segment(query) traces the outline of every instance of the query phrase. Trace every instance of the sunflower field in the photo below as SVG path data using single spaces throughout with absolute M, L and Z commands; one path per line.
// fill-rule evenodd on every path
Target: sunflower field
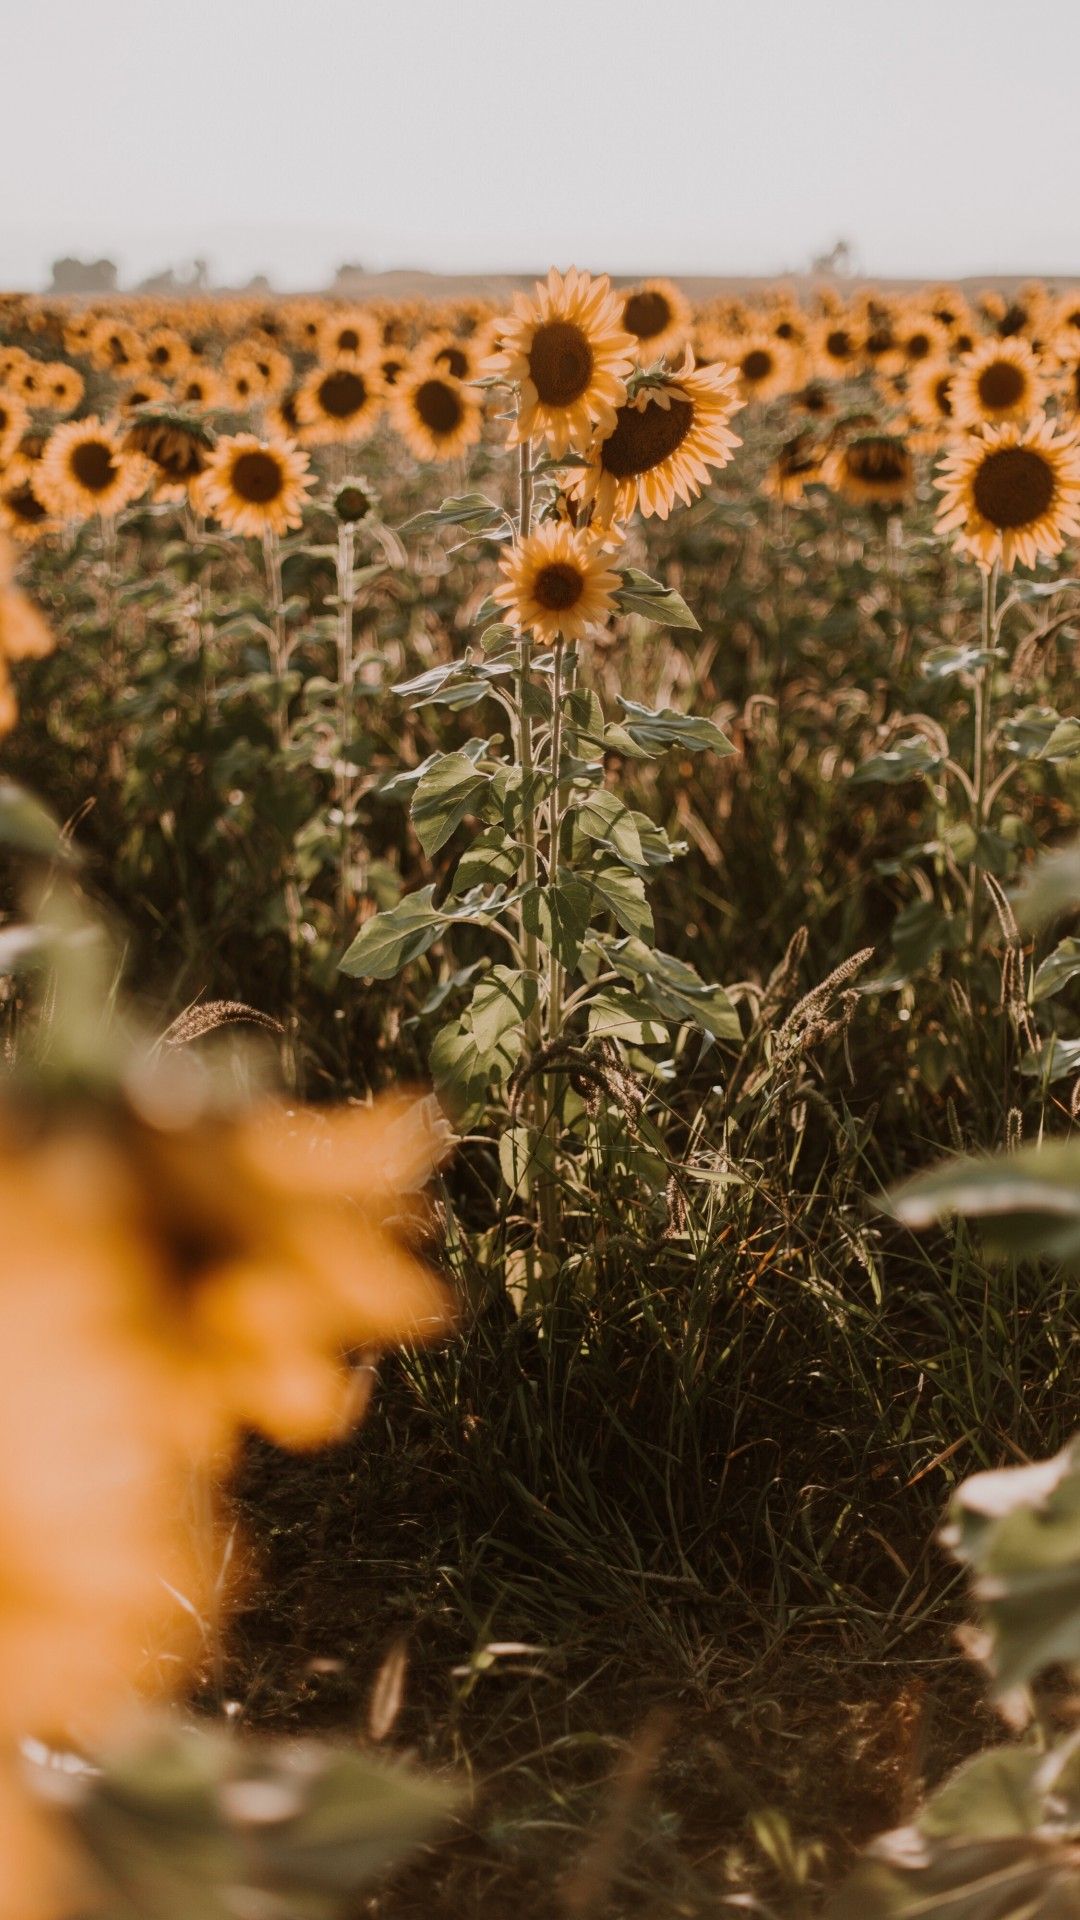
M 832 1915 L 838 1920 L 1080 1916 L 1080 1386 L 1080 850 L 1080 294 L 1066 286 L 761 284 L 696 306 L 668 279 L 621 285 L 572 267 L 496 300 L 0 295 L 0 1530 L 0 1920 L 466 1920 Z

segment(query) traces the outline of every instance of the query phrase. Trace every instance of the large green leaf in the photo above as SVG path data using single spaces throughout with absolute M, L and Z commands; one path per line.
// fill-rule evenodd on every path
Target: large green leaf
M 622 570 L 622 585 L 615 597 L 621 610 L 640 614 L 656 624 L 700 631 L 699 623 L 680 595 L 636 568 L 630 567 Z
M 1032 1001 L 1036 1003 L 1056 995 L 1072 980 L 1080 976 L 1080 938 L 1069 937 L 1062 940 L 1051 954 L 1041 963 L 1036 972 L 1032 992 Z
M 742 1040 L 742 1030 L 737 1011 L 722 986 L 706 984 L 691 966 L 675 957 L 653 948 L 638 938 L 628 937 L 617 941 L 605 940 L 599 944 L 609 965 L 631 983 L 637 994 L 666 1019 L 682 1024 L 693 1024 L 717 1039 Z
M 9 779 L 0 778 L 0 846 L 10 847 L 20 852 L 55 860 L 72 860 L 75 856 L 73 847 L 64 837 L 58 823 L 42 804 L 28 792 Z
M 579 877 L 593 896 L 588 915 L 590 922 L 598 911 L 611 913 L 624 933 L 635 936 L 650 944 L 654 937 L 653 915 L 646 897 L 644 882 L 640 875 L 610 861 L 583 871 L 579 869 Z
M 714 722 L 702 716 L 684 715 L 669 707 L 655 710 L 619 695 L 620 704 L 624 711 L 626 731 L 636 744 L 647 749 L 681 746 L 692 752 L 708 749 L 722 756 L 733 753 L 736 749 Z
M 413 823 L 424 851 L 430 856 L 446 843 L 469 813 L 475 811 L 476 803 L 489 784 L 490 774 L 479 771 L 465 752 L 455 752 L 438 756 L 426 769 L 416 787 L 410 810 Z
M 920 735 L 897 742 L 895 746 L 873 755 L 860 765 L 851 775 L 852 784 L 883 783 L 897 785 L 916 777 L 925 776 L 939 769 L 943 763 L 943 755 Z
M 425 510 L 413 516 L 401 526 L 400 533 L 425 534 L 444 528 L 461 529 L 474 537 L 501 533 L 509 527 L 506 511 L 481 493 L 447 497 L 437 509 Z
M 480 887 L 438 908 L 433 905 L 434 885 L 429 885 L 405 896 L 396 906 L 373 916 L 366 922 L 340 962 L 339 969 L 352 977 L 387 979 L 394 977 L 404 966 L 427 951 L 450 924 L 482 917 L 507 901 L 502 886 L 487 892 Z
M 645 865 L 641 836 L 631 811 L 617 796 L 605 788 L 599 788 L 587 794 L 579 801 L 576 812 L 576 821 L 580 830 L 588 839 L 607 845 L 629 867 L 639 869 Z
M 958 1157 L 912 1179 L 890 1195 L 892 1209 L 906 1224 L 920 1229 L 954 1212 L 981 1221 L 992 1243 L 1014 1254 L 1080 1260 L 1080 1137 L 1034 1144 L 1007 1155 Z
M 568 971 L 576 968 L 589 926 L 590 892 L 585 883 L 568 869 L 559 869 L 557 883 L 534 887 L 522 895 L 522 917 L 526 929 L 537 936 Z

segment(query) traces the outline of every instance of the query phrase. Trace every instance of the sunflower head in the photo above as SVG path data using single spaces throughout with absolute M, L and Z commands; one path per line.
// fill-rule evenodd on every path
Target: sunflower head
M 479 439 L 482 428 L 482 411 L 476 393 L 465 384 L 425 366 L 422 361 L 401 377 L 394 389 L 391 404 L 391 418 L 397 430 L 416 457 L 424 461 L 443 462 L 462 454 Z
M 638 376 L 626 402 L 619 408 L 608 432 L 598 432 L 590 448 L 590 463 L 571 489 L 583 504 L 594 500 L 597 525 L 623 523 L 637 505 L 645 517 L 653 515 L 666 519 L 677 497 L 687 503 L 708 482 L 709 468 L 726 466 L 739 440 L 728 429 L 729 420 L 742 403 L 737 395 L 735 370 L 720 364 L 696 370 L 689 353 L 683 366 L 671 375 Z
M 347 525 L 354 525 L 365 519 L 374 510 L 375 502 L 371 489 L 361 478 L 346 478 L 335 492 L 333 503 L 335 513 L 339 521 Z
M 1040 414 L 1024 428 L 1013 422 L 1000 427 L 986 427 L 955 444 L 948 452 L 937 483 L 943 495 L 937 530 L 954 535 L 956 545 L 988 569 L 997 561 L 1007 572 L 1017 563 L 1032 567 L 1040 557 L 1052 557 L 1080 528 L 1080 450 L 1073 435 L 1059 434 Z
M 290 442 L 276 439 L 262 440 L 251 434 L 241 434 L 220 439 L 201 480 L 202 496 L 217 519 L 230 531 L 259 537 L 268 532 L 282 533 L 301 524 L 303 504 L 313 482 L 308 474 L 309 456 Z
M 633 336 L 639 358 L 645 366 L 680 353 L 689 337 L 691 321 L 690 307 L 681 291 L 668 279 L 650 279 L 631 290 L 624 296 L 621 316 L 623 328 Z
M 499 566 L 505 579 L 493 596 L 517 632 L 531 632 L 541 644 L 553 644 L 560 638 L 574 643 L 583 639 L 591 627 L 603 624 L 616 609 L 614 596 L 620 584 L 620 575 L 609 569 L 604 549 L 588 532 L 577 530 L 566 521 L 549 520 L 502 558 Z
M 963 360 L 957 370 L 951 393 L 954 412 L 958 424 L 971 427 L 1030 419 L 1041 403 L 1046 390 L 1046 381 L 1030 344 L 1020 337 L 985 341 Z
M 534 300 L 517 295 L 512 314 L 494 322 L 491 336 L 499 348 L 480 368 L 520 388 L 518 415 L 510 436 L 512 445 L 540 435 L 556 457 L 585 445 L 596 424 L 610 425 L 626 391 L 626 381 L 634 362 L 634 339 L 620 322 L 620 305 L 605 276 L 595 280 L 573 268 L 564 277 L 552 268 L 545 283 L 538 283 Z

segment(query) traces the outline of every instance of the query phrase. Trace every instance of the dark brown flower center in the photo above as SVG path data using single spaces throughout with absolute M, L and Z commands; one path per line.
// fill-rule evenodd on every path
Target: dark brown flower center
M 785 319 L 776 324 L 774 331 L 777 338 L 784 341 L 791 341 L 795 336 L 795 329 L 792 321 Z
M 829 331 L 825 340 L 826 351 L 831 358 L 838 360 L 846 360 L 852 357 L 854 349 L 851 337 L 848 331 L 842 328 L 837 328 Z
M 414 397 L 414 405 L 419 418 L 432 434 L 438 437 L 451 435 L 460 425 L 464 410 L 460 399 L 451 387 L 438 378 L 424 381 L 418 388 Z
M 938 377 L 933 389 L 935 402 L 940 413 L 947 417 L 951 417 L 952 413 L 951 390 L 952 376 L 950 372 Z
M 552 562 L 541 567 L 536 574 L 533 584 L 533 596 L 540 606 L 549 611 L 556 612 L 567 611 L 577 603 L 585 590 L 585 581 L 578 569 L 567 562 Z
M 628 405 L 618 409 L 616 427 L 600 448 L 602 469 L 617 479 L 631 479 L 654 469 L 674 454 L 690 432 L 694 421 L 694 406 L 688 401 L 673 397 L 666 408 L 650 397 L 644 409 Z
M 551 320 L 537 327 L 528 355 L 529 374 L 541 404 L 562 407 L 572 405 L 587 389 L 593 368 L 593 353 L 587 338 L 578 326 L 565 320 Z
M 773 371 L 773 358 L 767 351 L 760 349 L 753 349 L 745 355 L 741 363 L 741 371 L 747 381 L 754 383 L 764 380 Z
M 0 436 L 9 428 L 11 417 L 9 411 L 0 400 Z
M 343 327 L 337 335 L 337 345 L 340 352 L 356 352 L 360 350 L 361 340 L 359 332 L 354 327 Z
M 4 497 L 6 506 L 13 515 L 27 525 L 38 525 L 47 517 L 46 509 L 37 497 L 28 481 L 23 481 L 5 493 Z
M 117 477 L 118 469 L 108 446 L 100 441 L 86 441 L 76 445 L 71 454 L 71 469 L 80 485 L 88 491 L 96 493 L 106 491 Z
M 172 357 L 171 348 L 165 343 L 156 343 L 149 355 L 151 364 L 160 368 L 168 365 Z
M 381 371 L 384 382 L 388 386 L 395 385 L 405 363 L 398 358 L 385 358 L 381 363 Z
M 650 341 L 663 333 L 671 323 L 672 317 L 670 305 L 666 297 L 658 290 L 645 290 L 631 295 L 626 302 L 623 315 L 623 322 L 626 329 L 644 342 Z
M 317 389 L 319 405 L 324 413 L 336 419 L 347 419 L 362 411 L 368 399 L 368 387 L 363 377 L 356 371 L 348 369 L 335 369 L 321 380 Z
M 1023 370 L 1008 361 L 992 361 L 979 374 L 977 384 L 978 395 L 983 407 L 994 410 L 1001 410 L 1015 406 L 1024 396 L 1027 384 Z
M 1053 469 L 1043 455 L 1030 448 L 1017 447 L 997 449 L 988 453 L 976 473 L 973 486 L 973 496 L 976 508 L 984 519 L 997 528 L 1010 529 L 1033 524 L 1048 510 L 1054 498 L 1056 485 Z
M 246 503 L 261 505 L 268 504 L 277 498 L 283 489 L 284 475 L 279 461 L 269 452 L 257 449 L 243 452 L 234 461 L 231 471 L 232 490 Z
M 357 486 L 346 485 L 339 490 L 334 502 L 337 515 L 341 521 L 352 524 L 362 520 L 370 510 L 370 502 L 363 489 Z
M 456 379 L 463 379 L 469 371 L 469 359 L 462 349 L 452 344 L 447 344 L 439 350 L 435 356 L 436 363 Z
M 906 450 L 901 443 L 887 436 L 869 436 L 851 444 L 846 453 L 846 462 L 849 473 L 864 484 L 891 486 L 906 480 L 909 472 L 909 462 Z
M 918 330 L 907 338 L 906 349 L 908 359 L 914 361 L 923 360 L 930 352 L 932 343 L 929 334 Z

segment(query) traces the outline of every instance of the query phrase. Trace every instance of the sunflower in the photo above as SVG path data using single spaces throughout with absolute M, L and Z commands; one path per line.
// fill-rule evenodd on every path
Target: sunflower
M 174 389 L 176 400 L 183 406 L 209 411 L 221 405 L 223 396 L 221 379 L 210 366 L 192 365 L 180 377 Z
M 634 339 L 638 357 L 643 365 L 650 365 L 663 358 L 671 359 L 680 355 L 689 338 L 691 326 L 691 310 L 683 294 L 671 281 L 664 279 L 649 279 L 622 295 L 621 325 Z
M 144 375 L 120 389 L 116 397 L 116 408 L 119 413 L 127 414 L 145 405 L 151 404 L 168 403 L 169 391 L 162 381 Z
M 858 436 L 830 453 L 824 465 L 823 479 L 835 491 L 854 503 L 890 509 L 900 506 L 909 498 L 914 486 L 914 465 L 910 451 L 904 440 L 897 435 L 875 432 Z
M 447 374 L 458 381 L 470 381 L 477 379 L 486 349 L 486 343 L 481 335 L 467 341 L 446 333 L 437 333 L 422 341 L 415 354 L 415 364 L 440 375 Z
M 37 491 L 39 463 L 17 453 L 0 475 L 0 527 L 22 544 L 32 544 L 47 535 L 59 531 L 61 522 L 53 517 Z
M 293 377 L 293 365 L 288 356 L 264 338 L 249 336 L 233 343 L 223 356 L 222 370 L 227 382 L 247 381 L 249 396 L 278 395 L 287 388 Z
M 841 312 L 828 315 L 815 323 L 811 331 L 809 343 L 815 370 L 820 377 L 836 380 L 850 378 L 857 374 L 866 343 L 867 335 L 854 318 Z
M 178 378 L 190 363 L 191 351 L 187 341 L 174 327 L 160 326 L 151 330 L 146 338 L 144 351 L 146 364 L 153 375 L 168 380 Z
M 550 645 L 560 638 L 573 642 L 584 640 L 590 627 L 603 624 L 617 608 L 614 595 L 621 583 L 620 575 L 608 568 L 607 556 L 594 538 L 564 522 L 548 521 L 499 560 L 504 580 L 492 596 L 517 632 L 531 631 L 541 645 Z
M 484 369 L 519 387 L 519 413 L 508 438 L 515 445 L 535 436 L 542 437 L 555 457 L 583 446 L 596 426 L 611 429 L 617 408 L 626 397 L 626 378 L 634 367 L 634 337 L 619 324 L 619 303 L 606 276 L 596 279 L 572 267 L 564 277 L 553 267 L 545 282 L 537 282 L 535 300 L 516 294 L 511 314 L 496 321 L 493 335 L 500 347 L 484 364 Z
M 597 433 L 590 448 L 590 463 L 569 489 L 582 506 L 595 501 L 595 517 L 601 526 L 625 521 L 637 505 L 644 516 L 667 518 L 677 497 L 686 503 L 709 482 L 709 467 L 725 467 L 740 441 L 729 429 L 730 418 L 743 405 L 736 395 L 736 372 L 721 365 L 696 370 L 689 352 L 682 367 L 661 381 L 644 379 L 633 397 L 620 407 L 611 431 Z
M 86 519 L 92 516 L 112 517 L 144 490 L 149 476 L 147 465 L 138 456 L 125 452 L 118 430 L 93 416 L 58 427 L 48 440 L 35 481 L 35 489 L 51 513 L 62 519 Z
M 136 376 L 145 369 L 145 357 L 142 338 L 136 327 L 113 316 L 105 316 L 94 325 L 89 337 L 89 356 L 96 368 L 122 376 Z
M 797 354 L 773 335 L 766 332 L 756 332 L 736 340 L 728 340 L 721 356 L 738 374 L 738 390 L 744 402 L 764 403 L 792 390 L 797 383 L 799 366 Z
M 948 434 L 955 426 L 952 392 L 955 369 L 946 359 L 936 358 L 924 362 L 910 374 L 905 399 L 912 422 L 929 436 L 928 444 L 934 445 L 942 434 Z
M 47 363 L 41 370 L 40 383 L 40 404 L 52 411 L 61 414 L 71 414 L 82 400 L 86 386 L 81 374 L 65 361 Z
M 140 454 L 149 461 L 154 473 L 153 491 L 156 499 L 184 499 L 191 483 L 206 470 L 215 443 L 213 434 L 194 416 L 171 409 L 144 408 L 139 410 L 123 441 L 125 451 Z
M 1030 343 L 1018 337 L 984 342 L 962 361 L 957 370 L 951 393 L 953 408 L 958 425 L 966 427 L 1022 421 L 1031 417 L 1041 405 L 1047 386 Z
M 24 400 L 20 396 L 0 388 L 0 468 L 6 463 L 18 447 L 21 438 L 29 423 L 29 411 Z
M 907 309 L 899 318 L 894 326 L 893 351 L 896 357 L 896 370 L 909 371 L 927 361 L 940 357 L 947 351 L 949 342 L 948 329 L 929 312 L 921 308 Z
M 378 323 L 371 310 L 355 306 L 323 315 L 318 329 L 317 350 L 323 360 L 334 362 L 350 356 L 365 360 L 377 357 L 381 342 L 381 335 Z
M 15 558 L 9 543 L 0 536 L 0 659 L 11 661 L 44 657 L 55 649 L 55 638 L 45 619 L 27 595 L 13 585 Z
M 200 498 L 225 528 L 234 533 L 258 537 L 271 530 L 280 534 L 301 525 L 303 504 L 312 484 L 307 453 L 287 440 L 262 440 L 248 432 L 220 439 L 200 481 Z
M 783 503 L 792 504 L 801 502 L 809 485 L 821 483 L 824 458 L 824 450 L 814 439 L 810 432 L 803 432 L 796 435 L 784 444 L 765 477 L 761 487 L 766 495 Z
M 396 384 L 390 402 L 390 421 L 417 459 L 426 462 L 442 462 L 459 456 L 480 439 L 484 414 L 479 399 L 474 390 L 446 375 L 441 376 L 414 365 Z
M 314 368 L 297 389 L 296 412 L 302 425 L 304 444 L 333 444 L 362 441 L 371 434 L 382 412 L 384 395 L 377 364 L 351 357 Z
M 1040 413 L 1026 427 L 1014 422 L 984 428 L 949 448 L 937 484 L 943 496 L 936 527 L 940 533 L 954 534 L 956 547 L 972 555 L 985 570 L 998 561 L 1006 572 L 1018 563 L 1030 567 L 1060 551 L 1066 539 L 1080 531 L 1080 448 L 1072 434 L 1059 434 Z

